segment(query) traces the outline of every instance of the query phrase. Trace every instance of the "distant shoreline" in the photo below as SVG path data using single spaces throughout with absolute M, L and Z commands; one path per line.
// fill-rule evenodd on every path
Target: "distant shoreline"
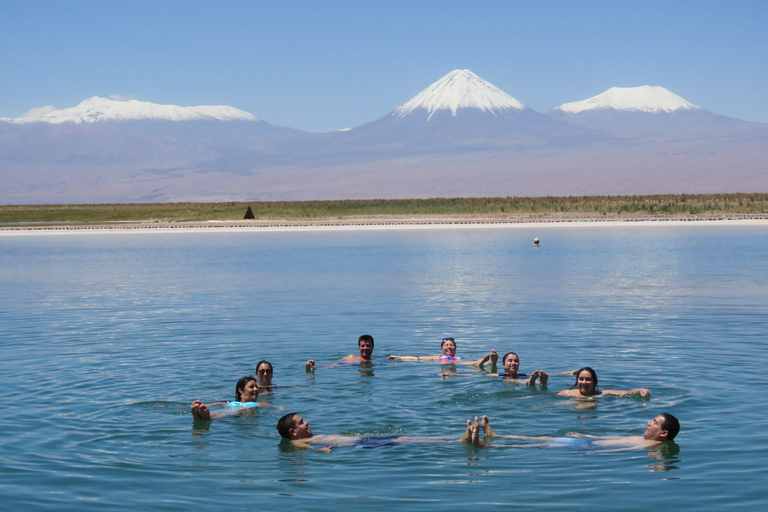
M 497 216 L 471 216 L 449 215 L 421 216 L 385 216 L 333 219 L 255 220 L 242 220 L 178 222 L 128 222 L 62 223 L 39 225 L 0 225 L 0 236 L 62 234 L 106 233 L 231 232 L 256 231 L 271 232 L 300 231 L 355 230 L 428 229 L 537 227 L 645 225 L 711 224 L 716 225 L 768 225 L 768 214 L 738 214 L 720 215 L 716 214 L 659 216 L 639 215 L 607 216 L 577 214 L 551 215 L 524 215 L 501 218 Z

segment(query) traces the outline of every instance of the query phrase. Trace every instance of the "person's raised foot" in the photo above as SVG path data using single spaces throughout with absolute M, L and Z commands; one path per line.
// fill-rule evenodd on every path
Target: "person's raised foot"
M 201 404 L 198 409 L 199 416 L 198 420 L 203 421 L 211 421 L 211 414 L 208 408 L 205 404 Z
M 540 383 L 541 386 L 546 386 L 548 381 L 548 376 L 547 372 L 543 371 L 540 371 L 539 375 Z
M 498 357 L 499 357 L 497 352 L 494 350 L 492 350 L 490 354 L 490 358 L 492 367 L 496 367 L 497 365 Z
M 488 416 L 487 415 L 483 415 L 481 425 L 482 428 L 485 436 L 493 436 L 496 434 L 495 433 L 491 427 Z
M 471 440 L 473 445 L 477 447 L 481 447 L 485 446 L 485 444 L 479 433 L 480 429 L 478 425 L 476 424 L 472 426 L 472 433 Z
M 202 420 L 199 410 L 202 404 L 201 400 L 197 400 L 192 403 L 191 408 L 191 412 L 193 416 L 193 420 L 198 421 Z
M 460 439 L 461 442 L 471 442 L 472 430 L 473 426 L 471 420 L 467 419 L 467 428 Z

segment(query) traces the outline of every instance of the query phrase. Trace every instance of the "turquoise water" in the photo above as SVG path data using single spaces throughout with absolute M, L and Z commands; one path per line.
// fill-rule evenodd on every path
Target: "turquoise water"
M 126 234 L 0 237 L 0 361 L 4 414 L 0 420 L 0 496 L 6 510 L 392 510 L 521 509 L 669 510 L 763 509 L 768 501 L 768 436 L 765 431 L 768 306 L 768 226 L 691 225 L 562 227 L 393 231 Z M 194 425 L 188 407 L 191 400 L 233 399 L 234 383 L 262 358 L 274 363 L 277 390 L 261 399 L 303 414 L 317 434 L 461 435 L 466 419 L 485 412 L 500 433 L 559 435 L 572 431 L 601 435 L 642 435 L 647 420 L 666 410 L 680 418 L 683 428 L 675 444 L 660 454 L 641 450 L 614 452 L 512 446 L 513 440 L 499 440 L 483 450 L 457 443 L 404 445 L 366 450 L 339 447 L 330 454 L 292 450 L 280 444 L 275 425 L 281 413 L 267 408 L 253 415 Z M 589 405 L 554 396 L 572 383 L 572 377 L 552 376 L 548 389 L 530 389 L 459 369 L 471 375 L 443 378 L 441 364 L 384 361 L 386 354 L 436 354 L 442 336 L 456 337 L 459 355 L 475 359 L 492 349 L 518 352 L 522 370 L 562 371 L 589 365 L 596 369 L 603 389 L 651 388 L 651 400 L 605 397 Z M 356 351 L 356 338 L 365 332 L 375 337 L 374 365 L 328 367 L 334 360 Z M 319 362 L 315 375 L 305 374 L 302 363 L 312 357 Z M 540 249 L 531 247 L 534 236 L 543 239 Z

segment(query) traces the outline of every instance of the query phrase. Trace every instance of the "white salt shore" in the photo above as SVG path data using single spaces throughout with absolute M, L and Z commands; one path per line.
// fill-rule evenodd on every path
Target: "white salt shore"
M 708 218 L 671 219 L 665 218 L 639 218 L 620 220 L 584 220 L 564 219 L 537 221 L 478 219 L 454 219 L 450 220 L 412 219 L 394 220 L 314 221 L 285 223 L 256 221 L 218 221 L 183 223 L 124 223 L 85 225 L 29 226 L 18 227 L 10 226 L 0 227 L 0 236 L 82 235 L 84 234 L 207 233 L 258 232 L 302 232 L 374 230 L 501 229 L 539 228 L 586 227 L 641 227 L 718 226 L 768 226 L 768 217 L 748 218 L 734 218 L 712 216 Z

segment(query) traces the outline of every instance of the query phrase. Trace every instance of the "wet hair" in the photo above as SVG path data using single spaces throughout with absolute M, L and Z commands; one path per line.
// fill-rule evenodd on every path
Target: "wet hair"
M 506 361 L 506 360 L 509 356 L 514 355 L 518 357 L 518 361 L 519 359 L 519 357 L 517 353 L 513 352 L 509 352 L 503 356 L 502 361 L 502 365 L 504 365 Z
M 282 438 L 290 439 L 290 429 L 295 428 L 296 424 L 295 417 L 297 414 L 297 412 L 292 412 L 287 414 L 280 418 L 277 424 L 277 429 Z
M 244 376 L 237 381 L 235 394 L 236 398 L 236 401 L 241 401 L 241 390 L 245 388 L 245 387 L 249 381 L 255 381 L 258 387 L 258 380 L 253 376 Z
M 265 360 L 260 360 L 256 365 L 255 370 L 258 375 L 258 371 L 259 367 L 263 364 L 267 364 L 272 372 L 274 372 L 272 364 Z
M 595 370 L 590 367 L 583 367 L 576 372 L 576 382 L 569 389 L 576 389 L 578 386 L 578 378 L 581 372 L 587 371 L 591 374 L 594 384 L 593 392 L 598 395 L 600 392 L 598 388 L 598 379 Z
M 454 338 L 446 337 L 445 339 L 444 337 L 441 343 L 441 349 L 442 349 L 446 342 L 450 341 L 454 343 L 455 346 L 456 344 L 455 340 Z
M 358 347 L 360 346 L 361 342 L 366 341 L 366 342 L 370 342 L 373 348 L 374 343 L 374 339 L 372 336 L 365 334 L 366 335 L 361 335 L 358 340 Z
M 661 426 L 662 430 L 666 430 L 668 433 L 666 440 L 673 440 L 679 432 L 680 426 L 678 419 L 674 416 L 668 413 L 662 413 L 661 415 L 664 419 L 663 423 Z

